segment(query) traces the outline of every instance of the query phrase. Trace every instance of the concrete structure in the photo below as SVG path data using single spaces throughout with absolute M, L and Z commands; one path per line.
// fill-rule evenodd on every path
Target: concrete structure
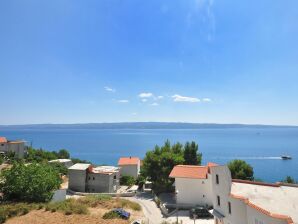
M 121 176 L 126 176 L 124 175 L 132 176 L 135 178 L 137 178 L 140 172 L 140 166 L 141 162 L 139 158 L 137 157 L 123 157 L 118 160 L 118 165 L 121 169 L 120 172 Z
M 25 141 L 21 140 L 8 140 L 4 137 L 0 137 L 0 152 L 5 153 L 5 154 L 10 152 L 15 153 L 15 157 L 18 158 L 24 158 L 24 156 L 27 150 L 27 148 L 25 145 Z
M 69 168 L 69 189 L 73 191 L 81 192 L 100 193 L 114 193 L 118 190 L 119 186 L 119 181 L 120 175 L 119 168 L 110 166 L 105 166 L 93 167 L 89 164 L 77 163 Z
M 57 160 L 52 160 L 48 162 L 51 163 L 61 163 L 62 164 L 67 168 L 71 167 L 73 164 L 72 160 L 70 159 L 55 159 Z
M 272 184 L 239 180 L 232 180 L 230 172 L 227 166 L 215 166 L 210 168 L 212 180 L 212 190 L 214 211 L 215 221 L 216 224 L 285 224 L 298 223 L 298 185 L 280 184 Z
M 197 205 L 209 207 L 212 206 L 212 184 L 210 171 L 210 167 L 218 164 L 208 163 L 208 165 L 206 166 L 179 165 L 174 167 L 170 174 L 170 178 L 175 178 L 175 189 L 177 193 L 176 198 L 176 203 L 186 206 L 192 207 Z

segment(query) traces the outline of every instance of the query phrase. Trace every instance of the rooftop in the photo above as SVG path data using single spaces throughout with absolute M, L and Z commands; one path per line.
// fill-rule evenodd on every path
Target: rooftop
M 6 143 L 7 141 L 8 140 L 4 137 L 0 137 L 0 143 Z
M 118 162 L 118 165 L 138 165 L 140 163 L 140 159 L 137 157 L 121 157 Z
M 263 184 L 259 183 L 255 184 L 251 183 L 244 183 L 232 181 L 231 195 L 239 199 L 246 200 L 249 205 L 262 212 L 270 216 L 277 217 L 287 216 L 291 217 L 294 223 L 298 223 L 298 208 L 297 204 L 298 198 L 298 187 L 288 186 L 283 186 L 275 184 Z
M 5 143 L 16 144 L 23 143 L 26 141 L 22 140 L 7 140 L 7 138 L 5 137 L 0 137 L 0 143 Z
M 185 165 L 178 165 L 174 167 L 169 176 L 169 177 L 174 178 L 184 178 L 201 179 L 207 179 L 208 168 L 207 166 L 203 166 Z
M 92 168 L 92 173 L 97 173 L 108 174 L 112 174 L 118 172 L 119 172 L 120 168 L 112 166 L 100 166 Z
M 86 170 L 92 165 L 90 164 L 81 163 L 77 163 L 72 166 L 67 169 L 74 170 Z
M 50 163 L 54 162 L 58 162 L 62 163 L 66 162 L 70 162 L 73 160 L 69 159 L 57 159 L 49 161 Z

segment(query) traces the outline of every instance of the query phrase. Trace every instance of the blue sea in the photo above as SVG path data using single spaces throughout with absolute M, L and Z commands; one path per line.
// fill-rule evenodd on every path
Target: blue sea
M 10 139 L 23 139 L 36 148 L 41 148 L 49 150 L 56 150 L 64 148 L 70 151 L 72 157 L 76 157 L 91 161 L 96 164 L 103 164 L 116 165 L 119 157 L 124 156 L 133 156 L 144 157 L 147 150 L 153 149 L 155 145 L 162 145 L 167 139 L 173 142 L 177 142 L 196 141 L 199 145 L 199 150 L 203 155 L 203 165 L 209 161 L 224 164 L 234 159 L 243 159 L 253 166 L 256 177 L 269 182 L 274 182 L 279 181 L 288 175 L 293 177 L 298 181 L 298 128 L 233 128 L 211 129 L 78 129 L 51 129 L 47 128 L 23 129 L 19 128 L 13 129 L 6 129 L 0 128 L 0 136 L 5 136 Z M 285 161 L 280 159 L 283 154 L 290 155 L 294 159 Z

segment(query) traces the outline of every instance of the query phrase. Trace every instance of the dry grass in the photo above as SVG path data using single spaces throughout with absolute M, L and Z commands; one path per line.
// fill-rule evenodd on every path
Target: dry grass
M 45 205 L 33 204 L 25 204 L 27 206 L 31 206 L 31 207 L 23 209 L 24 203 L 19 203 L 17 204 L 20 209 L 17 209 L 17 212 L 14 212 L 16 204 L 7 209 L 14 215 L 6 215 L 9 219 L 6 223 L 16 224 L 19 223 L 39 224 L 64 223 L 76 223 L 83 224 L 92 223 L 90 224 L 97 223 L 107 224 L 111 223 L 122 224 L 129 223 L 129 221 L 119 219 L 111 220 L 106 220 L 102 219 L 102 215 L 114 208 L 124 208 L 130 212 L 131 212 L 133 218 L 137 218 L 138 219 L 143 216 L 140 205 L 134 202 L 125 199 L 117 198 L 112 198 L 108 196 L 96 195 L 91 196 L 81 197 L 77 199 L 72 198 L 66 200 L 62 202 L 50 203 Z M 44 207 L 46 209 L 40 209 Z
M 115 220 L 105 220 L 100 217 L 102 216 L 96 215 L 64 215 L 63 213 L 57 212 L 53 213 L 49 211 L 48 212 L 43 210 L 36 210 L 31 212 L 26 215 L 10 219 L 5 223 L 10 224 L 55 224 L 59 223 L 76 224 L 127 224 L 130 222 L 129 221 L 117 219 Z

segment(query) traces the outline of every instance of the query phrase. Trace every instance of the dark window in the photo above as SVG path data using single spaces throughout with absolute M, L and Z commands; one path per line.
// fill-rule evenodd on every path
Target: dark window
M 4 146 L 4 144 L 1 144 L 1 146 Z
M 89 177 L 88 179 L 90 180 L 92 178 Z
M 93 180 L 95 180 L 95 177 L 93 177 Z
M 203 195 L 203 199 L 205 196 L 206 195 Z
M 229 214 L 231 214 L 231 204 L 232 203 L 228 202 L 228 206 Z
M 219 177 L 216 173 L 216 184 L 219 184 Z
M 217 205 L 220 206 L 220 196 L 217 196 Z
M 116 175 L 115 174 L 114 179 L 116 179 Z

